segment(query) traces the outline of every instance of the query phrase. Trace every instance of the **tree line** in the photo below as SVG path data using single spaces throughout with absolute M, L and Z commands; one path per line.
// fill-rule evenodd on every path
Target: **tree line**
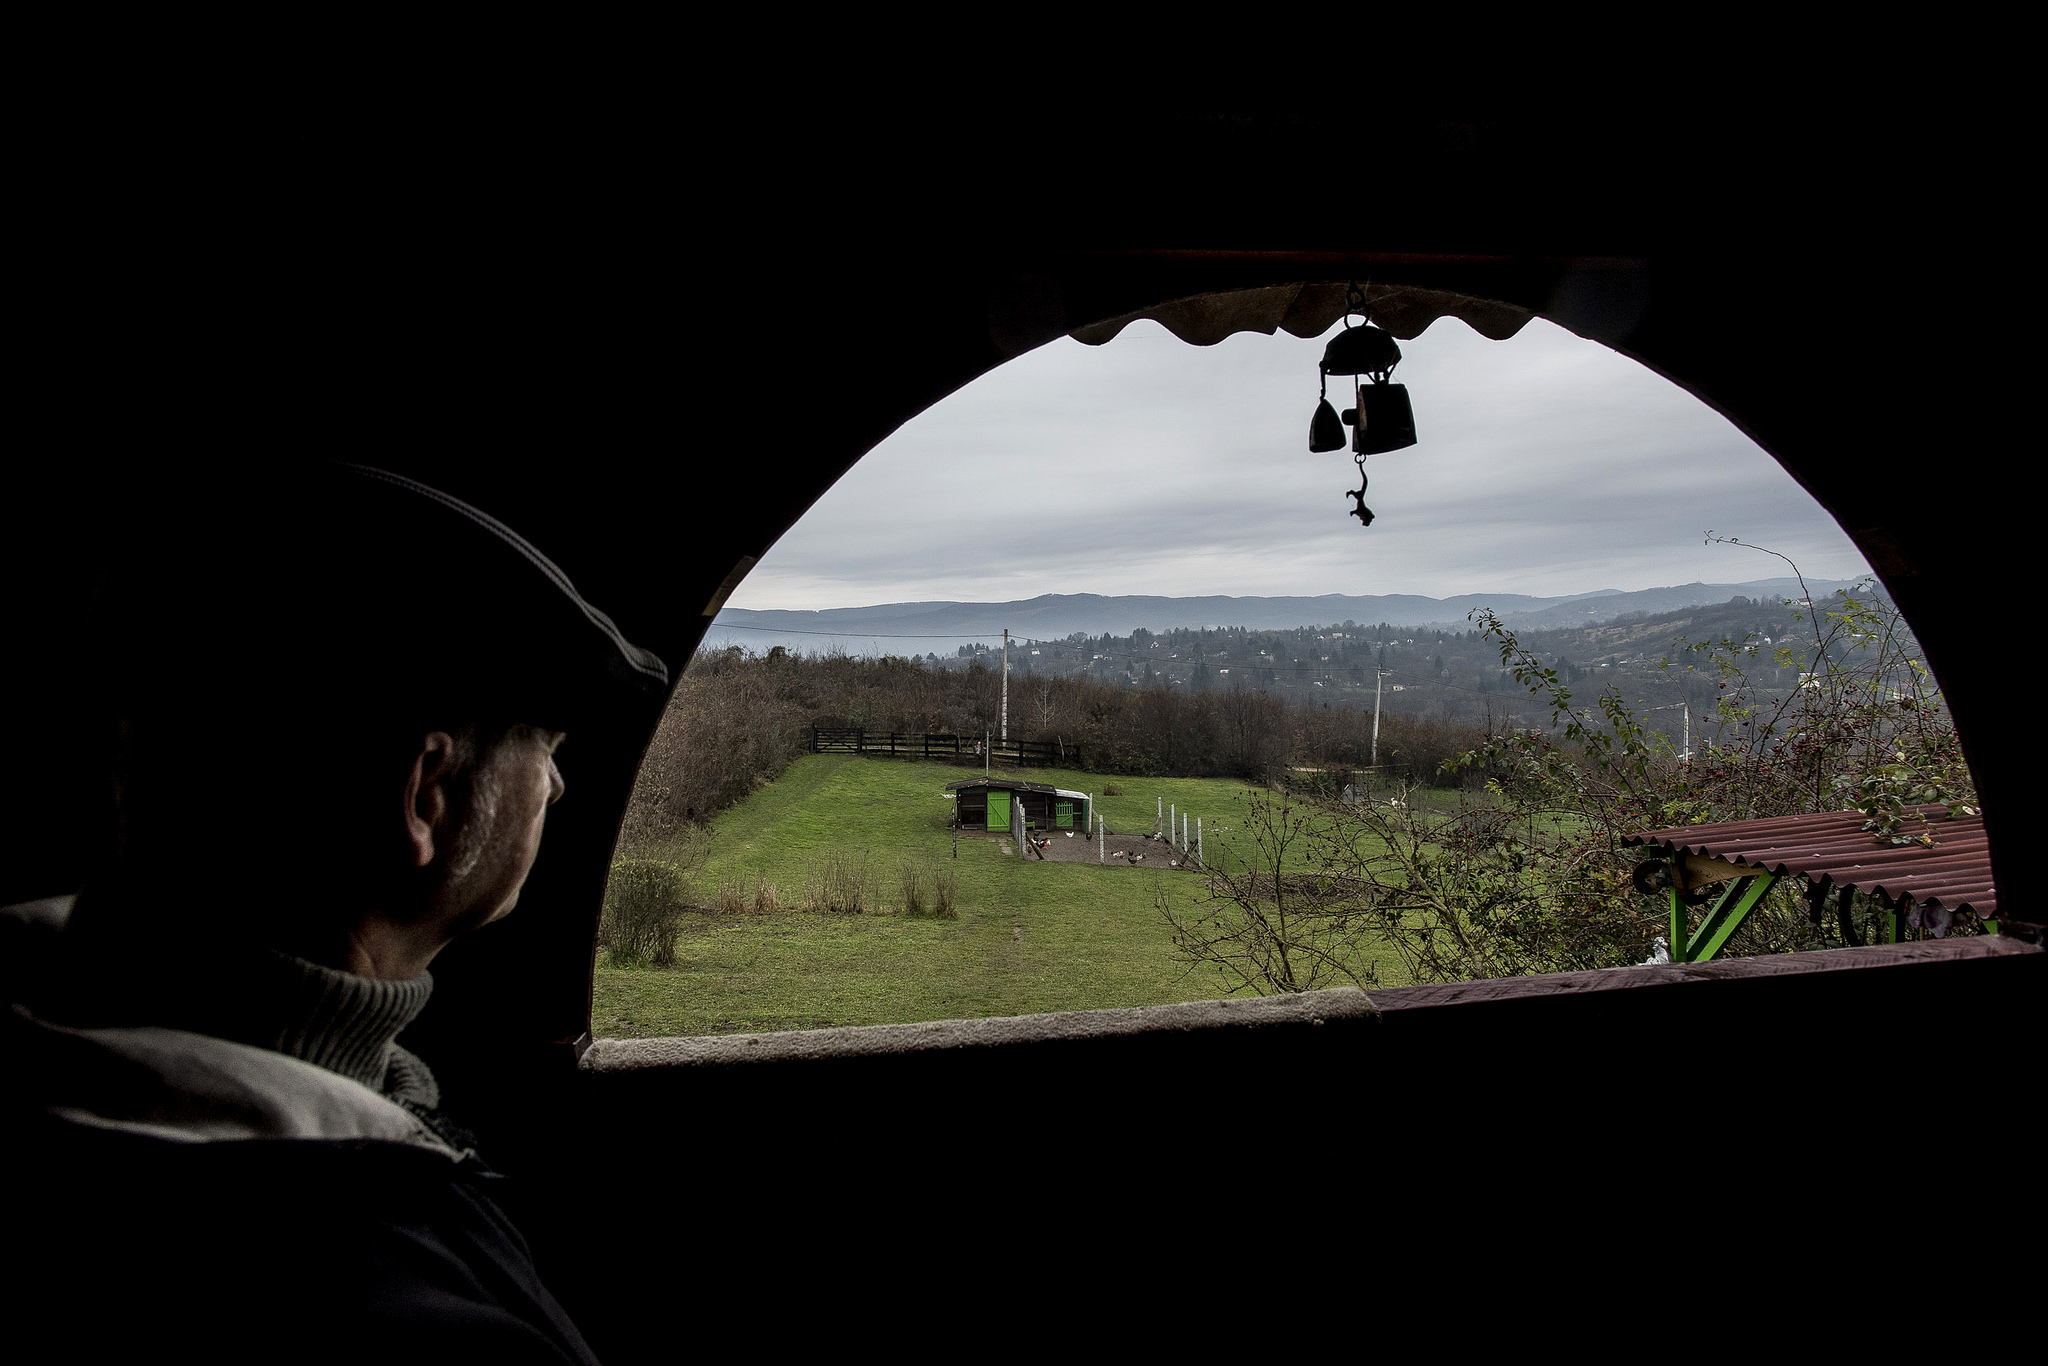
M 671 840 L 760 788 L 808 748 L 811 726 L 978 736 L 1001 728 L 1001 672 L 974 661 L 966 669 L 942 669 L 917 659 L 791 653 L 779 647 L 761 655 L 730 647 L 699 652 L 686 671 L 644 761 L 626 827 L 626 844 Z M 1285 698 L 1246 683 L 1196 693 L 1160 684 L 1140 689 L 1083 676 L 1011 675 L 1007 724 L 1010 738 L 1060 742 L 1080 749 L 1088 770 L 1109 774 L 1266 780 L 1291 769 L 1316 769 L 1316 779 L 1339 786 L 1373 759 L 1373 712 L 1307 698 Z M 1485 728 L 1473 720 L 1390 714 L 1381 719 L 1377 756 L 1386 782 L 1453 783 L 1443 766 L 1483 742 Z

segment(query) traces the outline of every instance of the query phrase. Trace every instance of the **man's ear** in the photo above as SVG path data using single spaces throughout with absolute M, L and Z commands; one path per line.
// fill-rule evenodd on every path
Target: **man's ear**
M 436 731 L 425 735 L 411 767 L 404 794 L 404 821 L 409 848 L 415 867 L 425 868 L 434 862 L 448 833 L 443 829 L 451 808 L 450 782 L 453 776 L 454 740 L 448 733 Z

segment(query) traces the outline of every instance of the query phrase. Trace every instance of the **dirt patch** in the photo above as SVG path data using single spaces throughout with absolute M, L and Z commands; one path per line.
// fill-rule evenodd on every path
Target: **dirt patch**
M 1046 841 L 1042 854 L 1046 861 L 1096 864 L 1099 860 L 1109 867 L 1188 868 L 1192 857 L 1186 859 L 1163 839 L 1154 840 L 1140 835 L 1108 835 L 1105 845 L 1099 847 L 1096 838 L 1075 832 L 1070 839 L 1065 831 L 1034 831 L 1034 839 Z

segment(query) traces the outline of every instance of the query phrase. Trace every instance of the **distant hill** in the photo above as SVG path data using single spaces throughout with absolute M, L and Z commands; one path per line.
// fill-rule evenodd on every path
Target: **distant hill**
M 1628 613 L 1658 613 L 1726 602 L 1738 596 L 1774 603 L 1799 591 L 1796 579 L 1770 579 L 1737 584 L 1693 584 L 1633 591 L 1610 590 L 1554 597 L 1482 592 L 1440 599 L 1416 595 L 1252 597 L 1175 597 L 1128 595 L 1054 594 L 1005 603 L 911 602 L 811 611 L 726 609 L 717 614 L 706 645 L 741 644 L 758 651 L 778 644 L 802 652 L 838 648 L 852 654 L 952 652 L 961 644 L 999 640 L 1006 626 L 1015 640 L 1059 640 L 1073 634 L 1128 636 L 1136 628 L 1159 632 L 1180 628 L 1229 627 L 1280 630 L 1354 622 L 1362 626 L 1384 623 L 1420 630 L 1469 629 L 1468 613 L 1485 606 L 1519 629 L 1552 629 L 1600 623 Z M 1854 580 L 1808 580 L 1813 593 L 1831 593 Z

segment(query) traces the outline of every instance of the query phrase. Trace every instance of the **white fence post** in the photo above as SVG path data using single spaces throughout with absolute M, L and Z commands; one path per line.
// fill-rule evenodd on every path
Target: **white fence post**
M 1203 855 L 1202 829 L 1201 818 L 1196 819 L 1196 862 L 1198 866 L 1206 867 Z

